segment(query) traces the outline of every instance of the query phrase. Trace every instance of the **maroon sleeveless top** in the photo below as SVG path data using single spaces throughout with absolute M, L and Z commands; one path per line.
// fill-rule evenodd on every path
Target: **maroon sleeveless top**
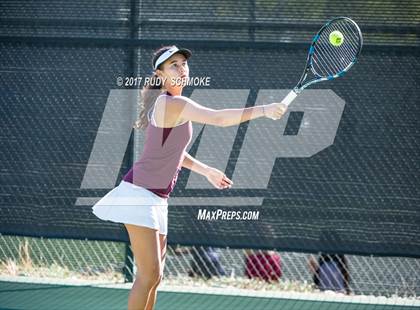
M 182 163 L 185 157 L 184 153 L 192 138 L 192 124 L 190 120 L 178 126 L 167 128 L 157 127 L 154 118 L 154 105 L 148 113 L 149 118 L 149 122 L 146 128 L 146 135 L 143 152 L 140 158 L 124 176 L 123 180 L 145 188 L 163 198 L 169 198 L 170 194 L 173 190 L 177 180 L 179 172 L 182 168 Z

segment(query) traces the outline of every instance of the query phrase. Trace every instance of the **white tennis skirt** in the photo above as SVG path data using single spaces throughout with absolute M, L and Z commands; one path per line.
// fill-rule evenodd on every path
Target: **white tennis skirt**
M 131 224 L 146 227 L 158 230 L 160 234 L 167 234 L 168 226 L 168 205 L 167 200 L 144 188 L 122 180 L 120 184 L 109 192 L 92 207 L 92 211 L 99 219 L 120 223 Z

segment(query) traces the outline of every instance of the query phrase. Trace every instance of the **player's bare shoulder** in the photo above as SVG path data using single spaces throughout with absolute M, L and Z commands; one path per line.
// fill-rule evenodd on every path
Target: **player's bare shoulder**
M 169 109 L 170 108 L 174 110 L 176 110 L 180 108 L 185 107 L 185 105 L 191 102 L 192 100 L 184 96 L 173 96 L 165 94 L 162 94 L 157 98 L 156 103 L 158 105 L 167 105 Z
M 166 94 L 162 94 L 157 98 L 156 103 L 156 120 L 159 125 L 165 124 L 161 127 L 171 127 L 179 125 L 185 121 L 183 117 L 182 118 L 182 113 L 185 109 L 186 105 L 191 101 L 189 98 L 182 96 L 171 96 Z

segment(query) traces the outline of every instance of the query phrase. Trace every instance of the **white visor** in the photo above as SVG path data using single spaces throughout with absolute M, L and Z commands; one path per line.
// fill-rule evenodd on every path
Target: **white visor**
M 168 50 L 166 51 L 160 56 L 159 57 L 154 64 L 154 70 L 156 70 L 160 64 L 161 64 L 171 57 L 173 55 L 176 53 L 180 53 L 184 55 L 187 59 L 192 55 L 191 51 L 187 49 L 179 49 L 178 47 L 174 46 L 173 46 Z

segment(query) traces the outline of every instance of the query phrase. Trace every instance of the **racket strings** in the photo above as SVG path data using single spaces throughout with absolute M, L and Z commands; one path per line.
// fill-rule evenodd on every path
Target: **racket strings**
M 329 33 L 325 32 L 321 35 L 320 40 L 317 46 L 319 52 L 317 56 L 319 63 L 323 63 L 328 69 L 325 73 L 328 75 L 334 75 L 340 72 L 346 68 L 348 64 L 353 61 L 353 57 L 349 56 L 349 52 L 351 55 L 351 51 L 347 51 L 347 46 L 341 46 L 337 47 L 332 45 L 329 41 Z
M 353 61 L 353 60 L 357 53 L 357 49 L 354 47 L 358 45 L 358 39 L 355 35 L 353 29 L 350 29 L 348 23 L 338 22 L 331 24 L 328 30 L 323 32 L 323 41 L 329 44 L 328 45 L 324 44 L 324 48 L 326 49 L 330 56 L 337 58 L 341 57 L 341 60 L 346 63 Z M 343 35 L 345 39 L 342 45 L 337 47 L 329 43 L 329 37 L 330 32 L 336 30 L 340 31 Z
M 319 72 L 315 66 L 314 69 L 322 76 L 326 76 L 333 75 L 337 72 L 341 72 L 340 68 L 339 61 L 337 61 L 337 56 L 333 54 L 333 52 L 329 50 L 328 45 L 325 44 L 325 39 L 321 36 L 318 43 L 315 47 L 315 51 L 313 57 L 315 59 L 317 59 L 317 64 L 324 69 Z M 330 44 L 329 42 L 326 44 Z
M 325 77 L 333 76 L 343 71 L 354 62 L 361 47 L 361 43 L 360 32 L 357 26 L 347 20 L 338 20 L 331 23 L 321 31 L 319 39 L 314 43 L 314 52 L 312 56 L 313 68 L 316 74 Z M 329 36 L 331 32 L 336 30 L 339 31 L 343 34 L 344 40 L 341 46 L 334 46 L 329 41 Z
M 315 47 L 315 53 L 318 59 L 317 63 L 323 65 L 323 73 L 328 76 L 337 74 L 345 69 L 354 59 L 357 53 L 357 49 L 354 47 L 357 43 L 356 39 L 348 27 L 335 24 L 331 24 L 328 31 L 323 31 L 320 36 L 319 42 Z M 334 30 L 338 30 L 343 34 L 345 38 L 345 42 L 340 46 L 336 46 L 332 45 L 329 41 L 329 33 Z
M 350 44 L 347 45 L 347 48 L 343 49 L 342 51 L 346 56 L 350 58 L 349 61 L 353 61 L 355 56 L 357 55 L 357 48 L 356 48 L 359 44 L 359 39 L 355 32 L 358 29 L 351 29 L 349 24 L 347 23 L 334 23 L 330 26 L 332 26 L 333 30 L 337 30 L 343 33 L 346 33 L 346 35 L 349 35 Z M 343 44 L 347 43 L 349 42 L 345 42 Z

